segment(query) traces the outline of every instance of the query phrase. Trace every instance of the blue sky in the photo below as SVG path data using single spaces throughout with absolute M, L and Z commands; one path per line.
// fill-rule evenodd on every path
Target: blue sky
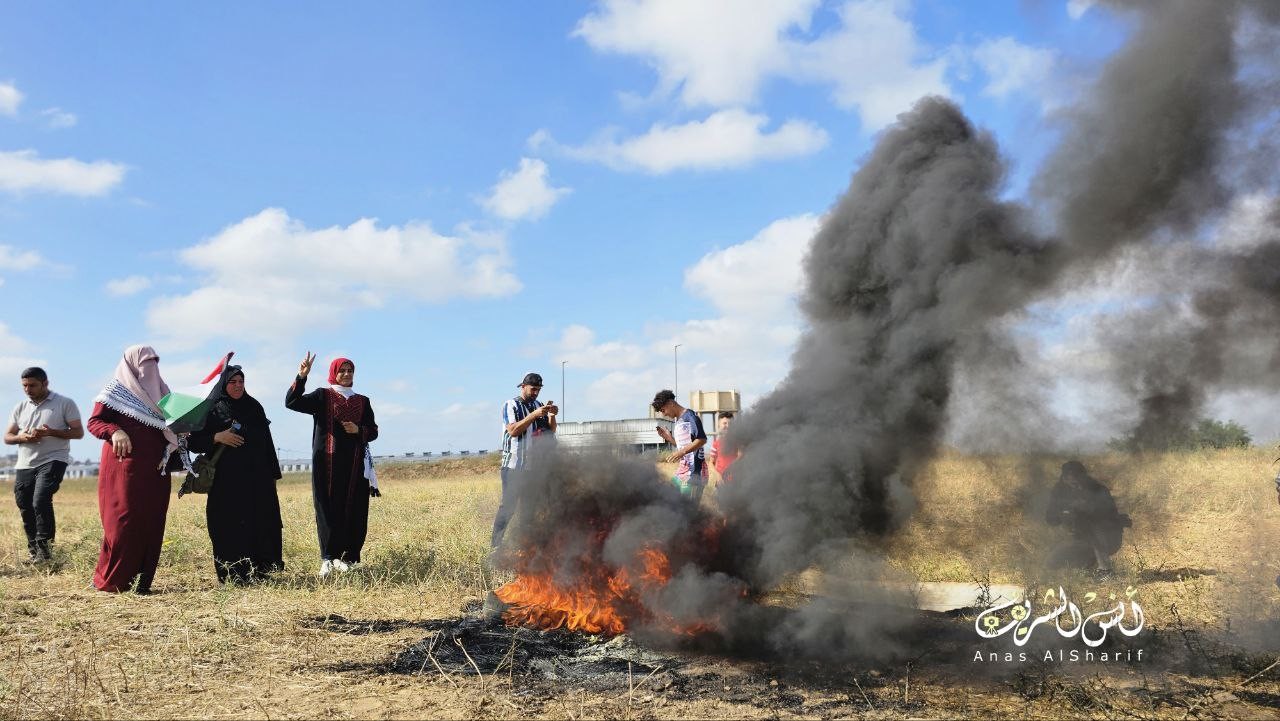
M 170 385 L 194 384 L 227 349 L 246 365 L 248 390 L 265 403 L 285 455 L 302 455 L 308 446 L 307 420 L 283 409 L 282 396 L 304 351 L 356 359 L 358 388 L 372 397 L 383 431 L 376 453 L 494 448 L 499 440 L 498 408 L 527 370 L 541 371 L 569 420 L 642 416 L 654 390 L 673 385 L 672 346 L 680 342 L 680 389 L 740 389 L 748 403 L 782 379 L 799 325 L 793 302 L 805 243 L 882 128 L 922 94 L 946 93 L 998 138 L 1013 167 L 1007 194 L 1016 198 L 1054 141 L 1054 117 L 1125 34 L 1123 26 L 1086 2 L 782 1 L 768 3 L 619 1 L 594 3 L 453 3 L 169 5 L 47 3 L 8 5 L 0 12 L 0 326 L 0 399 L 8 409 L 20 398 L 17 370 L 38 362 L 85 413 L 125 346 L 143 341 L 157 347 Z M 97 442 L 75 444 L 77 457 L 96 457 Z M 567 391 L 560 386 L 560 361 L 566 361 Z

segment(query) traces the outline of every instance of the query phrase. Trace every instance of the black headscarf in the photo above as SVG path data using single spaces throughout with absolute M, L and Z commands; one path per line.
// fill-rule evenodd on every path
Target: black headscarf
M 226 386 L 235 376 L 245 377 L 241 366 L 231 365 L 226 368 L 221 378 L 213 411 L 223 429 L 229 427 L 232 420 L 240 422 L 242 426 L 241 434 L 248 438 L 248 434 L 259 433 L 266 433 L 270 422 L 266 417 L 264 407 L 246 391 L 239 399 L 234 399 L 226 392 Z
M 214 432 L 231 428 L 233 420 L 240 423 L 240 429 L 236 432 L 246 440 L 245 445 L 231 451 L 236 454 L 246 454 L 253 459 L 250 463 L 270 478 L 277 479 L 281 477 L 278 458 L 269 427 L 270 422 L 261 403 L 246 392 L 238 399 L 231 398 L 226 392 L 226 384 L 236 376 L 245 377 L 241 366 L 228 366 L 220 380 L 219 395 L 212 408 L 209 430 Z

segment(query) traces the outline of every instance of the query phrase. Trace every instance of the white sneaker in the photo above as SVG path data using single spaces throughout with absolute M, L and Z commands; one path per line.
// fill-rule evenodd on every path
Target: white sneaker
M 331 562 L 333 569 L 340 572 L 345 572 L 349 571 L 351 567 L 344 561 L 340 559 L 333 559 Z
M 322 560 L 322 563 L 318 575 L 322 578 L 328 577 L 334 569 L 334 563 L 328 559 Z

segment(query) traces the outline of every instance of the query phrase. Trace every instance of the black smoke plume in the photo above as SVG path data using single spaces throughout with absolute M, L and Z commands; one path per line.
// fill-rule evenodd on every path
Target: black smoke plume
M 507 549 L 509 562 L 572 584 L 601 566 L 627 568 L 649 547 L 660 547 L 671 560 L 671 583 L 636 600 L 640 632 L 713 619 L 728 648 L 763 645 L 793 653 L 825 656 L 892 651 L 894 633 L 905 621 L 900 602 L 847 579 L 881 575 L 876 547 L 905 522 L 917 502 L 910 488 L 917 473 L 938 451 L 949 419 L 955 381 L 962 364 L 998 362 L 1001 373 L 974 374 L 980 392 L 1020 399 L 1001 422 L 1016 429 L 1020 410 L 1034 407 L 1035 394 L 1019 393 L 1022 359 L 1006 328 L 1030 306 L 1094 278 L 1126 251 L 1194 233 L 1226 208 L 1235 189 L 1222 167 L 1259 104 L 1244 81 L 1237 34 L 1245 24 L 1268 27 L 1280 13 L 1232 2 L 1111 3 L 1135 24 L 1130 41 L 1103 69 L 1092 94 L 1070 113 L 1061 146 L 1037 177 L 1033 207 L 1000 200 L 1007 168 L 992 137 L 972 124 L 948 99 L 925 98 L 884 132 L 824 221 L 806 258 L 801 308 L 807 324 L 783 382 L 737 421 L 729 440 L 745 450 L 719 500 L 722 518 L 691 506 L 645 462 L 561 454 L 546 461 L 523 490 L 521 516 Z M 1138 432 L 1158 436 L 1200 409 L 1214 384 L 1247 381 L 1247 369 L 1264 368 L 1269 382 L 1280 375 L 1276 338 L 1280 248 L 1274 234 L 1247 249 L 1226 253 L 1207 246 L 1181 298 L 1148 309 L 1142 323 L 1120 323 L 1108 348 L 1139 412 Z M 847 573 L 827 576 L 835 589 L 777 623 L 765 623 L 758 595 L 814 565 Z M 1252 76 L 1275 88 L 1275 56 L 1249 58 Z M 1251 363 L 1231 357 L 1248 344 Z M 1254 324 L 1268 336 L 1248 334 Z

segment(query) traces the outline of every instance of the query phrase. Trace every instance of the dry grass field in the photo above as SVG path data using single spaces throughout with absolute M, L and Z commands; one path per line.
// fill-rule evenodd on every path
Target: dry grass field
M 1135 523 L 1117 557 L 1117 578 L 1103 585 L 1084 577 L 1049 577 L 1036 569 L 1053 536 L 1037 521 L 1039 493 L 1055 480 L 1060 458 L 975 457 L 947 454 L 930 464 L 916 486 L 920 503 L 911 524 L 884 549 L 890 564 L 925 581 L 978 581 L 1097 590 L 1136 588 L 1147 614 L 1150 662 L 1117 666 L 1033 664 L 996 670 L 972 663 L 969 652 L 942 656 L 924 653 L 904 665 L 823 667 L 824 683 L 807 684 L 793 664 L 789 675 L 765 661 L 730 662 L 742 675 L 723 674 L 724 693 L 669 695 L 636 685 L 611 694 L 588 692 L 571 684 L 531 693 L 501 675 L 390 672 L 387 660 L 424 637 L 429 620 L 458 616 L 502 579 L 487 577 L 482 561 L 499 495 L 494 459 L 385 468 L 379 476 L 386 493 L 372 504 L 365 568 L 323 583 L 316 576 L 314 524 L 306 478 L 290 476 L 280 483 L 287 570 L 272 582 L 250 588 L 220 587 L 215 580 L 200 495 L 171 500 L 163 558 L 151 596 L 99 594 L 89 583 L 100 537 L 94 481 L 68 480 L 56 498 L 59 527 L 55 568 L 23 566 L 25 543 L 16 510 L 6 497 L 0 516 L 0 718 L 135 718 L 604 717 L 608 718 L 773 717 L 1132 717 L 1136 718 L 1273 717 L 1280 708 L 1280 670 L 1263 671 L 1280 649 L 1278 626 L 1280 522 L 1269 450 L 1084 458 L 1092 473 L 1107 482 Z M 749 678 L 789 694 L 784 705 L 763 705 L 730 692 Z

